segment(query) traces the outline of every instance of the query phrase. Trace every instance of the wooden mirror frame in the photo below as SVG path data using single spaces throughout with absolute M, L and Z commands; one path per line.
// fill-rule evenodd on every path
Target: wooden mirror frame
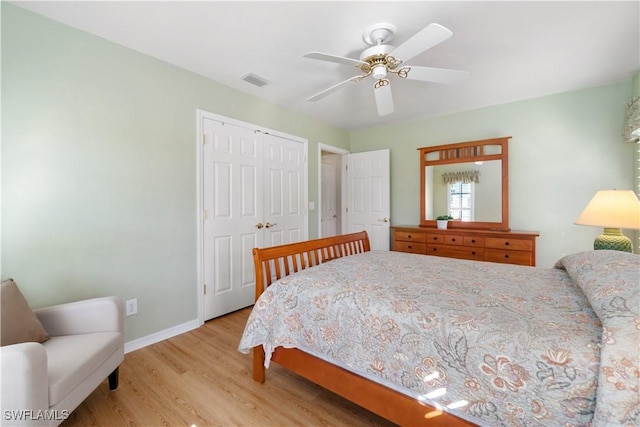
M 449 144 L 437 146 L 419 148 L 420 160 L 420 227 L 436 227 L 436 220 L 426 220 L 426 167 L 448 164 L 495 160 L 501 160 L 502 176 L 502 213 L 501 222 L 455 221 L 449 221 L 448 228 L 486 229 L 500 231 L 509 231 L 508 162 L 508 143 L 511 136 Z M 501 146 L 500 154 L 485 154 L 485 146 Z M 434 157 L 434 152 L 437 159 L 427 160 L 427 156 Z

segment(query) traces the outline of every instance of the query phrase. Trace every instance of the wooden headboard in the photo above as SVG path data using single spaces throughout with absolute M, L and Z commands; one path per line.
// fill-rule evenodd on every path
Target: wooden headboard
M 253 255 L 256 278 L 256 300 L 272 282 L 293 273 L 334 259 L 369 251 L 370 245 L 366 231 L 323 238 L 265 248 L 253 248 Z

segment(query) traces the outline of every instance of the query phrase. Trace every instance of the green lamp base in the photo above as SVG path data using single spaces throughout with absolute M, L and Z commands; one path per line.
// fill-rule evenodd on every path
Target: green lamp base
M 599 250 L 603 249 L 614 250 L 629 252 L 633 252 L 632 247 L 632 243 L 630 239 L 622 234 L 620 229 L 616 228 L 608 228 L 604 227 L 604 233 L 596 238 L 594 242 L 594 249 Z

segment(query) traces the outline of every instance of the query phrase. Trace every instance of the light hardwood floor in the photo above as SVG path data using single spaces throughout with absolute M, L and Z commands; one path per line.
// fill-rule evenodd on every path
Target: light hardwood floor
M 274 363 L 267 371 L 267 381 L 263 384 L 255 383 L 251 377 L 251 356 L 238 353 L 237 346 L 250 310 L 246 309 L 210 321 L 198 329 L 127 354 L 120 368 L 120 381 L 118 390 L 110 392 L 106 381 L 83 402 L 62 425 L 64 427 L 81 426 L 245 426 L 392 426 L 389 422 L 285 370 Z

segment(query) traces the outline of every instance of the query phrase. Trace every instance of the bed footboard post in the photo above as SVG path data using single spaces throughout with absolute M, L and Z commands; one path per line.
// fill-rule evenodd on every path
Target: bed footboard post
M 259 383 L 265 383 L 265 369 L 264 365 L 265 355 L 262 346 L 257 346 L 253 348 L 253 380 Z

